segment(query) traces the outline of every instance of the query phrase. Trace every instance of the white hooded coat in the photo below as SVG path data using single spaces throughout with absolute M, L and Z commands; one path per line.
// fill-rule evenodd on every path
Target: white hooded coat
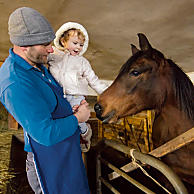
M 108 87 L 106 84 L 99 80 L 97 76 L 93 70 L 88 60 L 82 56 L 80 56 L 81 55 L 87 50 L 89 38 L 87 32 L 83 26 L 79 24 L 73 22 L 70 22 L 63 24 L 56 33 L 56 38 L 54 41 L 55 47 L 53 47 L 54 51 L 54 53 L 50 54 L 48 59 L 50 67 L 49 68 L 50 71 L 53 76 L 63 88 L 64 95 L 68 94 L 73 95 L 89 95 L 88 86 L 89 86 L 93 89 L 99 94 L 100 94 Z M 73 56 L 69 54 L 71 53 L 60 51 L 65 49 L 59 44 L 59 40 L 62 34 L 66 31 L 71 28 L 75 28 L 81 30 L 85 36 L 85 40 L 82 52 L 81 51 L 79 56 Z

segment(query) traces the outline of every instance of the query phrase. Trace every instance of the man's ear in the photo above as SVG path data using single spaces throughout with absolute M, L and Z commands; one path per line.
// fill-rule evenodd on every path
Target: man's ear
M 22 46 L 20 47 L 23 52 L 28 50 L 26 49 L 29 47 L 24 46 L 26 47 Z

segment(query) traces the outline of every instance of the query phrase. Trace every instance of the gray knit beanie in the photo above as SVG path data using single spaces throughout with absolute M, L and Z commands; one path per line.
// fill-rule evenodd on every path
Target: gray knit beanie
M 48 43 L 53 41 L 55 37 L 55 34 L 51 26 L 45 17 L 43 17 L 40 13 L 35 10 L 31 8 L 26 7 L 22 7 L 17 9 L 10 15 L 8 23 L 8 29 L 10 37 L 10 41 L 14 44 L 18 46 L 29 46 Z

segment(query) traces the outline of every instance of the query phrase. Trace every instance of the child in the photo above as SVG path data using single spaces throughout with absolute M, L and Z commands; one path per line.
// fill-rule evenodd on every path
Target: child
M 89 39 L 87 31 L 83 26 L 77 23 L 73 22 L 69 22 L 64 24 L 60 27 L 56 33 L 56 37 L 54 41 L 54 53 L 49 55 L 49 65 L 50 65 L 49 69 L 51 73 L 58 82 L 63 88 L 64 97 L 66 97 L 75 111 L 76 111 L 76 105 L 79 105 L 85 98 L 84 96 L 89 94 L 88 91 L 88 85 L 93 89 L 99 94 L 103 92 L 108 86 L 100 81 L 92 69 L 90 64 L 87 59 L 82 56 L 86 51 L 88 46 Z M 83 152 L 87 152 L 90 147 L 90 140 L 92 131 L 89 124 L 85 123 L 81 123 L 79 124 L 81 131 L 81 136 L 83 140 L 86 140 L 87 144 L 81 142 L 81 147 Z

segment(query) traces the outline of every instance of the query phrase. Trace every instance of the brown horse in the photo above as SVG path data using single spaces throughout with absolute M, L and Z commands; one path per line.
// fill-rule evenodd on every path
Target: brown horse
M 152 47 L 144 34 L 138 34 L 139 40 L 140 50 L 133 45 L 132 46 L 132 55 L 122 67 L 118 75 L 110 87 L 100 95 L 99 99 L 94 108 L 98 118 L 107 123 L 114 123 L 120 118 L 138 113 L 144 110 L 154 109 L 156 113 L 156 117 L 153 126 L 153 139 L 154 147 L 157 147 L 183 133 L 194 126 L 194 87 L 192 83 L 185 73 L 171 60 L 164 57 L 162 53 Z M 178 175 L 185 181 L 194 185 L 194 142 L 172 153 L 163 158 L 165 162 L 171 166 Z

